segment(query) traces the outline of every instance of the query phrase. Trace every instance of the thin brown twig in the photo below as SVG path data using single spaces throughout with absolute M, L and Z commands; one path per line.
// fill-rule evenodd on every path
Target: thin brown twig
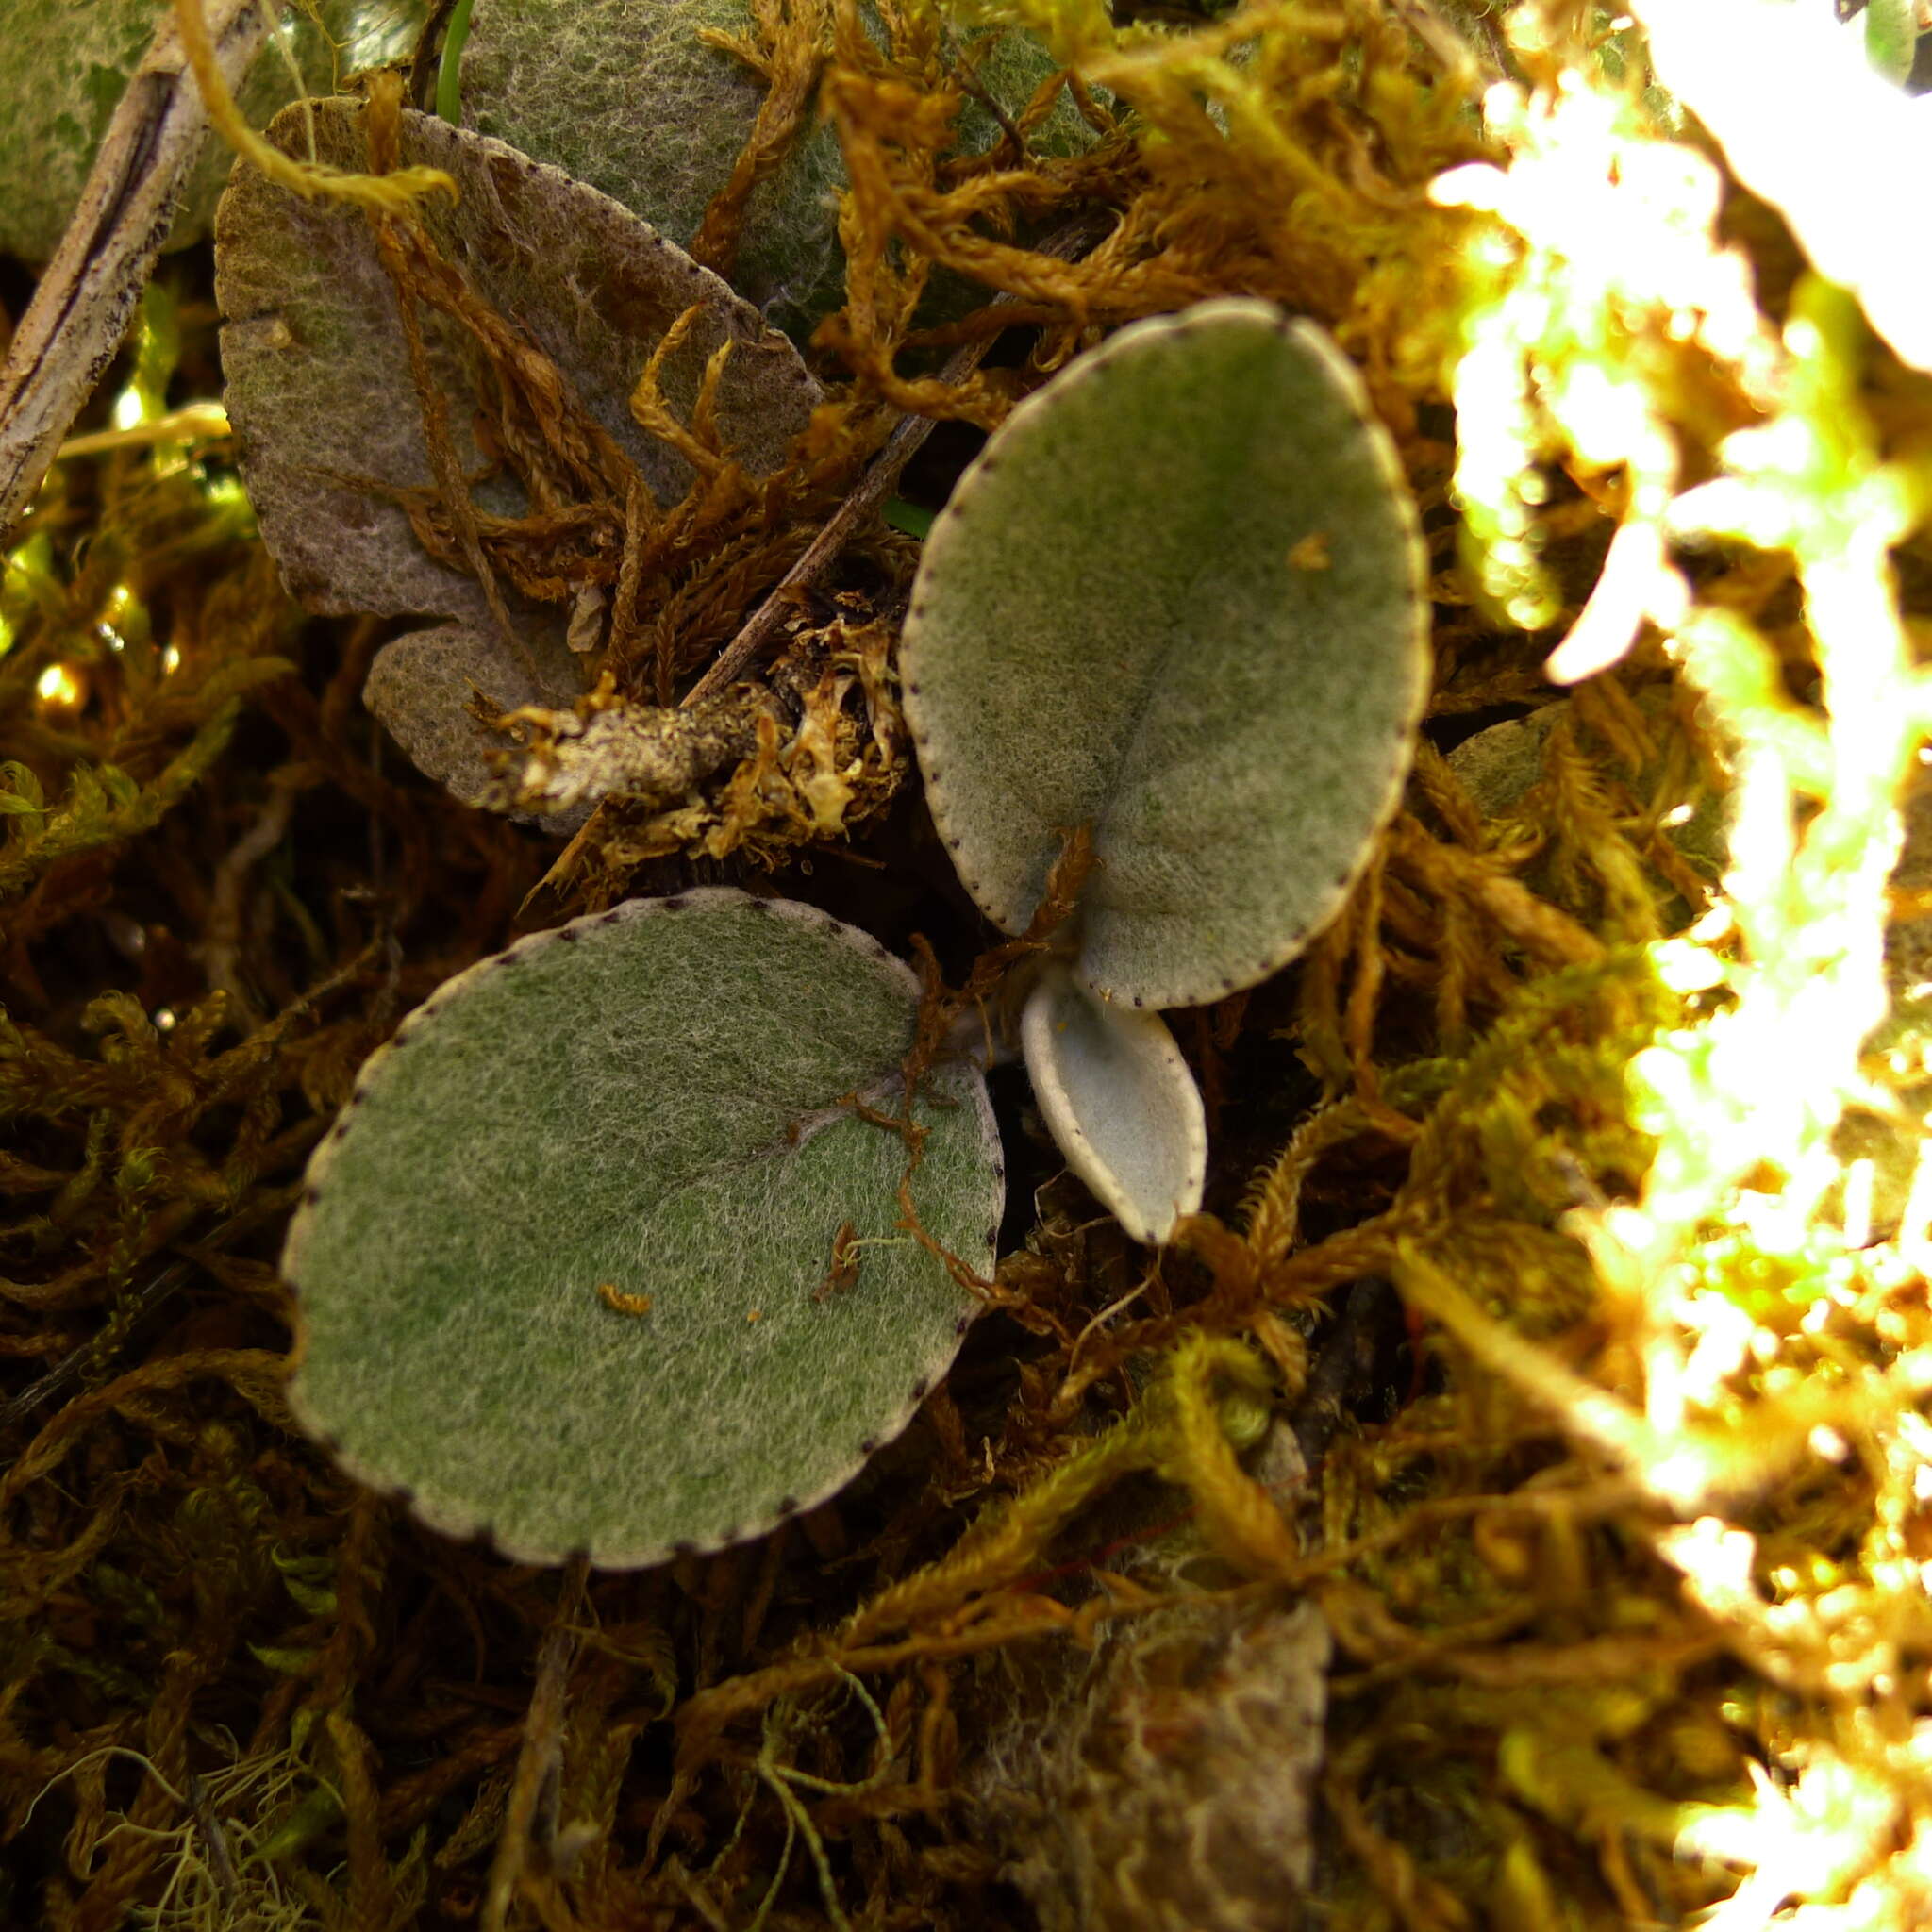
M 859 481 L 802 556 L 680 702 L 687 708 L 719 693 L 742 674 L 772 639 L 785 616 L 889 497 L 904 468 L 937 425 L 934 417 L 903 416 Z M 1043 242 L 1038 252 L 1064 260 L 1077 259 L 1096 245 L 1113 217 L 1105 210 L 1077 216 Z M 958 347 L 943 367 L 940 379 L 956 387 L 973 374 L 996 339 L 996 331 Z M 1003 292 L 988 305 L 990 308 L 1017 308 L 1022 298 Z

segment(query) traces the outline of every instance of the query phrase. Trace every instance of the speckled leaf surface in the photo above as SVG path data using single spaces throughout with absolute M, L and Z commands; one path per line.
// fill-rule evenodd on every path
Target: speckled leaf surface
M 1168 1241 L 1177 1219 L 1199 1210 L 1206 1177 L 1206 1122 L 1201 1093 L 1163 1019 L 1098 1001 L 1061 963 L 1047 965 L 1023 1010 L 1022 1043 L 1036 1100 L 1068 1163 L 1134 1240 L 1157 1242 Z
M 363 700 L 419 769 L 465 804 L 501 808 L 492 754 L 511 750 L 511 740 L 481 724 L 468 708 L 479 693 L 502 712 L 526 706 L 567 708 L 583 690 L 580 666 L 564 643 L 561 622 L 536 618 L 521 631 L 521 657 L 492 622 L 449 624 L 405 634 L 382 646 L 364 683 Z M 589 808 L 575 808 L 540 820 L 551 832 L 568 833 L 583 822 Z
M 634 1566 L 753 1536 L 838 1489 L 905 1423 L 955 1352 L 974 1305 L 923 1246 L 897 1236 L 894 1191 L 907 1163 L 903 1141 L 837 1105 L 857 1089 L 882 1105 L 914 1026 L 914 975 L 865 936 L 805 906 L 711 890 L 625 906 L 523 941 L 440 989 L 364 1071 L 354 1097 L 316 1156 L 283 1261 L 300 1300 L 301 1364 L 291 1396 L 303 1420 L 361 1480 L 408 1496 L 425 1521 L 453 1535 L 485 1532 L 510 1557 L 550 1562 L 582 1550 L 606 1566 Z M 990 1267 L 1004 1189 L 990 1109 L 978 1072 L 958 1062 L 940 1071 L 914 1192 L 925 1226 L 974 1268 Z M 848 1220 L 861 1241 L 857 1277 L 828 1286 L 834 1240 Z M 649 1297 L 649 1312 L 621 1313 L 600 1292 Z
M 1398 797 L 1426 687 L 1424 564 L 1414 508 L 1390 440 L 1371 415 L 1357 373 L 1323 333 L 1259 302 L 1221 300 L 1124 329 L 1016 409 L 967 473 L 927 541 L 902 645 L 907 707 L 935 818 L 965 885 L 991 919 L 1013 933 L 1025 928 L 1070 827 L 1091 826 L 1096 862 L 1080 896 L 1078 968 L 1108 998 L 1152 1007 L 1204 1002 L 1257 981 L 1291 958 L 1338 908 Z
M 464 125 L 505 141 L 602 189 L 682 244 L 693 240 L 710 198 L 724 187 L 758 112 L 764 85 L 741 59 L 697 38 L 704 28 L 744 36 L 752 24 L 744 0 L 475 0 L 459 70 Z M 802 334 L 842 298 L 843 257 L 837 239 L 836 197 L 847 183 L 836 130 L 821 124 L 812 127 L 747 203 L 743 241 L 731 275 L 736 288 L 778 324 Z M 980 85 L 1015 116 L 1055 68 L 1041 44 L 1017 28 L 976 45 L 974 64 Z M 1031 141 L 1036 153 L 1074 153 L 1094 138 L 1064 92 Z M 970 152 L 991 145 L 1000 133 L 992 115 L 971 100 L 958 117 L 959 145 Z M 867 29 L 883 42 L 884 28 L 867 8 Z
M 293 592 L 317 610 L 481 617 L 482 596 L 473 578 L 437 563 L 421 546 L 393 491 L 427 487 L 432 478 L 395 296 L 360 211 L 296 197 L 243 167 L 224 200 L 217 222 L 217 281 L 228 409 L 242 438 L 243 475 L 266 540 Z M 684 459 L 636 426 L 626 402 L 652 347 L 683 311 L 702 303 L 707 315 L 665 367 L 663 389 L 674 408 L 688 417 L 708 356 L 728 338 L 734 343 L 718 415 L 724 441 L 758 474 L 775 468 L 820 393 L 793 348 L 721 282 L 608 197 L 499 143 L 406 110 L 401 160 L 443 169 L 459 184 L 459 203 L 433 196 L 424 215 L 440 253 L 460 266 L 478 292 L 550 358 L 579 402 L 617 441 L 660 501 L 680 498 L 690 477 Z M 468 337 L 422 310 L 439 388 L 450 400 L 450 440 L 467 472 L 484 465 L 471 430 L 476 379 Z M 317 158 L 346 168 L 367 166 L 359 103 L 333 99 L 313 108 Z M 475 491 L 479 508 L 514 515 L 525 507 L 514 480 L 500 476 Z M 298 106 L 276 117 L 269 137 L 292 153 L 306 145 L 308 114 Z
M 8 77 L 0 86 L 0 250 L 37 263 L 50 258 L 76 205 L 107 123 L 165 14 L 157 0 L 8 0 L 4 9 Z M 426 0 L 325 0 L 315 8 L 289 8 L 284 16 L 282 51 L 272 45 L 256 61 L 239 93 L 242 113 L 257 125 L 301 92 L 331 93 L 355 71 L 408 57 L 428 9 Z M 186 246 L 205 237 L 233 158 L 227 144 L 209 135 L 186 186 L 169 245 Z

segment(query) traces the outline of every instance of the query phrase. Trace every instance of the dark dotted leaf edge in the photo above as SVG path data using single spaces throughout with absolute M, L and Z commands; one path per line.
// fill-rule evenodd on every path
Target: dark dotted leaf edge
M 403 1020 L 390 1041 L 366 1060 L 342 1108 L 316 1146 L 284 1246 L 279 1272 L 300 1304 L 301 1253 L 337 1151 L 389 1061 L 428 1020 L 476 983 L 553 944 L 571 943 L 588 929 L 677 913 L 707 905 L 732 903 L 829 935 L 874 963 L 884 965 L 916 1003 L 922 988 L 914 970 L 870 935 L 802 902 L 764 898 L 732 888 L 697 888 L 666 898 L 635 900 L 524 938 L 444 982 Z M 583 1556 L 604 1570 L 642 1569 L 684 1555 L 708 1556 L 772 1531 L 792 1516 L 814 1508 L 845 1488 L 869 1458 L 908 1429 L 931 1389 L 946 1374 L 976 1314 L 969 1310 L 955 1323 L 953 1346 L 924 1364 L 902 1408 L 855 1446 L 845 1473 L 808 1495 L 782 1497 L 767 1515 L 725 1528 L 713 1537 L 608 1551 L 541 1547 L 507 1541 L 485 1517 L 437 1506 L 362 1460 L 302 1399 L 299 1374 L 304 1344 L 299 1329 L 286 1394 L 291 1412 L 342 1471 L 365 1488 L 401 1503 L 432 1530 L 458 1541 L 483 1541 L 508 1561 L 556 1565 Z M 991 1101 L 983 1079 L 968 1084 L 994 1180 L 1004 1191 L 1006 1169 Z M 997 1225 L 988 1228 L 983 1272 L 991 1272 L 996 1258 Z

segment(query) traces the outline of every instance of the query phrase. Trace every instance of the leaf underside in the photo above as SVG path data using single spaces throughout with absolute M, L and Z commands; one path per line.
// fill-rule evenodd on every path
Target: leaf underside
M 1036 1100 L 1068 1163 L 1133 1240 L 1165 1242 L 1179 1217 L 1198 1211 L 1205 1181 L 1206 1130 L 1203 1098 L 1164 1022 L 1158 1015 L 1107 1005 L 1091 996 L 1063 966 L 1054 961 L 1043 972 L 1022 1014 L 1022 1041 Z
M 364 683 L 363 701 L 416 765 L 463 804 L 502 809 L 502 792 L 491 754 L 512 751 L 512 740 L 482 724 L 468 708 L 478 694 L 503 712 L 527 706 L 565 707 L 582 691 L 578 665 L 562 640 L 560 624 L 534 619 L 519 631 L 525 656 L 521 659 L 493 623 L 448 624 L 397 637 L 379 650 Z M 589 808 L 578 808 L 537 819 L 549 832 L 566 835 L 583 823 Z
M 1220 300 L 1124 329 L 1015 411 L 967 474 L 928 539 L 904 637 L 906 702 L 935 817 L 968 891 L 1007 931 L 1024 930 L 1071 827 L 1091 826 L 1096 863 L 1081 893 L 1079 973 L 1101 993 L 1138 1007 L 1202 1003 L 1256 981 L 1286 961 L 1338 908 L 1396 800 L 1426 688 L 1424 561 L 1413 506 L 1390 441 L 1373 418 L 1354 370 L 1321 332 L 1255 300 Z
M 442 988 L 366 1068 L 354 1099 L 317 1155 L 283 1264 L 299 1295 L 304 1353 L 291 1396 L 305 1424 L 363 1481 L 408 1494 L 427 1523 L 456 1536 L 486 1531 L 513 1558 L 553 1562 L 580 1550 L 606 1566 L 633 1566 L 751 1537 L 844 1484 L 874 1447 L 899 1431 L 954 1355 L 974 1305 L 927 1250 L 899 1233 L 894 1194 L 908 1158 L 902 1137 L 836 1105 L 857 1089 L 890 1108 L 896 1064 L 911 1041 L 918 990 L 909 971 L 864 936 L 806 907 L 713 890 L 630 904 L 520 943 Z M 974 1068 L 943 1066 L 917 1117 L 930 1130 L 913 1190 L 924 1225 L 975 1270 L 991 1268 L 1004 1184 L 983 1081 Z M 860 1241 L 857 1277 L 829 1286 L 834 1238 L 848 1220 Z M 619 1312 L 599 1287 L 650 1299 L 649 1312 Z
M 241 166 L 217 215 L 217 282 L 228 408 L 242 439 L 243 476 L 268 544 L 292 591 L 315 610 L 483 618 L 481 587 L 424 551 L 396 495 L 433 483 L 395 291 L 359 209 L 297 197 Z M 723 441 L 755 475 L 776 468 L 820 394 L 794 349 L 713 275 L 608 197 L 499 143 L 405 110 L 399 160 L 443 169 L 458 182 L 459 202 L 431 196 L 419 209 L 441 256 L 459 268 L 476 293 L 549 358 L 576 399 L 629 459 L 658 503 L 676 502 L 691 481 L 685 459 L 636 425 L 626 402 L 651 349 L 685 310 L 702 304 L 706 314 L 664 368 L 663 394 L 688 421 L 708 357 L 728 339 L 733 345 L 718 402 Z M 438 389 L 449 401 L 447 433 L 466 475 L 486 468 L 470 425 L 477 408 L 478 355 L 469 334 L 418 303 Z M 307 154 L 311 115 L 316 158 L 350 170 L 368 167 L 361 105 L 337 98 L 283 111 L 268 133 L 287 153 Z M 530 508 L 515 480 L 498 473 L 473 491 L 479 512 L 516 516 Z

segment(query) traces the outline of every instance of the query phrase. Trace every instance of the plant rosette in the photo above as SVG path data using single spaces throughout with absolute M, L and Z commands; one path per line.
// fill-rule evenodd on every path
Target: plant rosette
M 1205 1111 L 1194 1081 L 1156 1008 L 1213 1001 L 1255 984 L 1292 959 L 1341 907 L 1399 800 L 1427 689 L 1426 565 L 1417 515 L 1398 458 L 1353 366 L 1324 332 L 1260 301 L 1224 298 L 1124 327 L 1018 407 L 966 473 L 927 540 L 902 641 L 905 703 L 932 812 L 963 884 L 993 924 L 1011 935 L 1028 930 L 1071 832 L 1088 830 L 1093 860 L 1022 1014 L 1021 1040 L 1037 1096 L 1068 1162 L 1135 1239 L 1162 1241 L 1201 1203 L 1206 1163 Z
M 524 941 L 441 988 L 373 1060 L 316 1157 L 283 1261 L 302 1310 L 296 1410 L 350 1470 L 451 1534 L 487 1533 L 513 1557 L 633 1566 L 741 1541 L 839 1489 L 905 1423 L 955 1352 L 974 1307 L 947 1263 L 991 1269 L 1004 1180 L 982 1074 L 962 1056 L 940 1061 L 914 1102 L 920 1158 L 888 1126 L 918 1024 L 918 982 L 873 940 L 806 907 L 714 889 L 629 905 Z M 1399 793 L 1425 687 L 1422 543 L 1395 456 L 1345 358 L 1317 331 L 1255 301 L 1223 301 L 1123 330 L 1017 409 L 964 479 L 929 540 L 906 633 L 906 696 L 936 818 L 963 881 L 996 924 L 1025 932 L 1072 826 L 1090 828 L 1094 860 L 1027 995 L 1019 1031 L 1037 1095 L 1068 1161 L 1137 1240 L 1162 1241 L 1201 1198 L 1207 1146 L 1201 1097 L 1156 1008 L 1219 997 L 1274 972 L 1340 907 Z M 923 1241 L 901 1226 L 896 1193 L 908 1174 Z

